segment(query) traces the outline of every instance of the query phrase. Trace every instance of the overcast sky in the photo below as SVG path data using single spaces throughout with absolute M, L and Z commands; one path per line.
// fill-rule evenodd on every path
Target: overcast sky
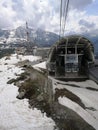
M 0 0 L 0 28 L 14 28 L 21 25 L 25 25 L 26 20 L 27 21 L 30 27 L 31 26 L 34 28 L 41 28 L 50 31 L 58 33 L 59 32 L 60 20 L 60 0 Z M 70 1 L 69 5 L 69 9 L 66 26 L 65 27 L 65 33 L 74 32 L 79 33 L 86 32 L 90 32 L 94 31 L 94 35 L 98 34 L 98 0 L 68 0 Z

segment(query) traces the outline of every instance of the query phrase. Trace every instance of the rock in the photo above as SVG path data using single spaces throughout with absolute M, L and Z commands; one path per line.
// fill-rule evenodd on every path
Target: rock
M 23 99 L 26 93 L 25 89 L 24 91 L 23 89 L 17 96 L 18 99 Z
M 8 81 L 7 84 L 11 84 L 15 82 L 17 80 L 14 79 L 12 79 Z
M 37 99 L 39 102 L 44 100 L 43 94 L 41 94 L 37 96 Z

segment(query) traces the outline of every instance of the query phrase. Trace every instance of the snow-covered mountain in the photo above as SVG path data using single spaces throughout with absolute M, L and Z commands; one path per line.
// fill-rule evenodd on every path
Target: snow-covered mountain
M 56 42 L 58 40 L 59 36 L 57 34 L 50 32 L 45 31 L 40 29 L 36 29 L 38 30 L 32 28 L 28 28 L 29 38 L 32 44 L 34 43 L 35 44 L 40 47 L 41 47 L 45 46 L 43 47 L 49 46 Z M 18 28 L 10 30 L 4 30 L 0 29 L 0 38 L 1 44 L 3 41 L 3 43 L 7 42 L 5 43 L 14 44 L 22 44 L 24 43 L 25 45 L 26 39 L 26 32 L 27 32 L 25 27 L 21 26 L 18 27 Z
M 27 47 L 26 37 L 27 39 L 26 31 L 27 33 L 26 27 L 22 26 L 17 27 L 16 29 L 8 30 L 0 29 L 0 44 L 4 44 L 6 43 L 12 46 L 13 47 L 22 46 L 26 45 Z M 57 34 L 50 32 L 40 29 L 34 29 L 30 27 L 28 28 L 29 38 L 31 42 L 31 44 L 37 45 L 39 47 L 48 47 L 52 45 L 57 41 L 58 41 L 59 37 Z M 98 39 L 97 35 L 92 35 L 88 33 L 84 33 L 82 34 L 85 38 L 86 37 L 93 42 L 95 50 L 95 52 L 98 56 Z M 91 33 L 93 34 L 93 32 Z

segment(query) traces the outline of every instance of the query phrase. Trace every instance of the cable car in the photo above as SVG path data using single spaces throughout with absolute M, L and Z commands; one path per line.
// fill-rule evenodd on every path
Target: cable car
M 82 36 L 75 35 L 71 35 L 61 39 L 61 40 L 57 42 L 51 47 L 48 57 L 47 64 L 47 68 L 49 75 L 50 75 L 58 79 L 63 78 L 68 79 L 87 78 L 88 76 L 88 71 L 90 64 L 94 64 L 94 48 L 92 43 L 86 38 Z

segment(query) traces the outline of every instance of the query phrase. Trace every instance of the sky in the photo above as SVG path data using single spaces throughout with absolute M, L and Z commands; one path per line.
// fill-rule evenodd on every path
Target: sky
M 28 22 L 29 26 L 33 27 L 34 28 L 40 28 L 49 31 L 57 33 L 59 33 L 60 27 L 60 0 L 0 0 L 0 28 L 15 28 L 21 25 L 25 25 L 26 21 Z M 97 35 L 98 33 L 98 0 L 69 0 L 69 8 L 68 15 L 65 28 L 65 33 L 75 33 L 73 32 L 79 33 L 86 32 L 91 33 L 92 31 L 94 32 L 93 35 Z M 62 0 L 65 1 L 67 0 Z

